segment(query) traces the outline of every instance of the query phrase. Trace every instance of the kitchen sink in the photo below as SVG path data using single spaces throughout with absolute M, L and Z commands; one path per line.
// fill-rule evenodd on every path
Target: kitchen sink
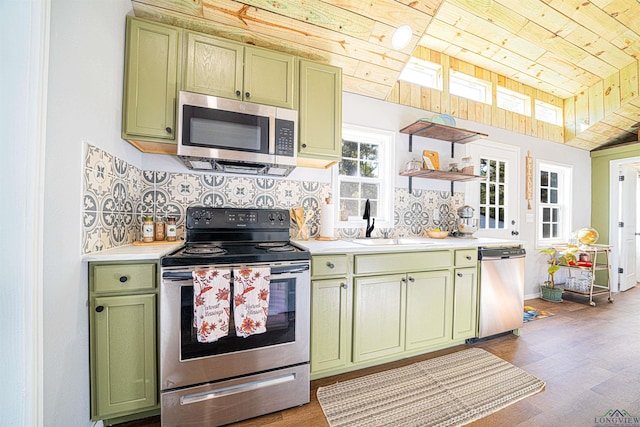
M 360 238 L 351 240 L 351 242 L 363 245 L 371 246 L 386 245 L 431 245 L 435 243 L 425 238 L 417 238 Z

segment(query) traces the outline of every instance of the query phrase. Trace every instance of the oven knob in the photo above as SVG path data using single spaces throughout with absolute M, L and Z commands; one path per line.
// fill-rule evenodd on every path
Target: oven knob
M 280 213 L 278 215 L 278 219 L 280 222 L 284 222 L 285 218 L 284 219 L 284 214 Z
M 274 214 L 273 213 L 269 213 L 268 218 L 271 223 L 273 223 L 276 219 Z

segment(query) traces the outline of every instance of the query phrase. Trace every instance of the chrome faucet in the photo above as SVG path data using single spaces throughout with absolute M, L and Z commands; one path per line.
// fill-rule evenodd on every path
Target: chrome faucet
M 372 230 L 373 232 L 375 222 L 375 218 L 371 219 L 370 212 L 370 201 L 371 200 L 367 199 L 365 204 L 365 208 L 363 216 L 363 219 L 366 219 L 367 221 L 365 232 L 365 237 L 370 239 L 371 235 Z M 371 224 L 370 225 L 370 220 L 371 220 Z

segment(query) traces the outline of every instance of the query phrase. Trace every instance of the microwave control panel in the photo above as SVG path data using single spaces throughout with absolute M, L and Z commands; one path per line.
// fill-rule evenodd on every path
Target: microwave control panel
M 293 157 L 295 148 L 294 143 L 295 122 L 290 120 L 276 119 L 275 122 L 275 154 L 284 156 Z

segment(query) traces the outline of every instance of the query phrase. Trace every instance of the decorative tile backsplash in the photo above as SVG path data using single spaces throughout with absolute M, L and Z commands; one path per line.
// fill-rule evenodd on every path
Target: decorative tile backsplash
M 290 209 L 302 205 L 306 211 L 312 209 L 317 213 L 312 217 L 309 232 L 312 237 L 318 236 L 320 204 L 331 193 L 331 185 L 326 183 L 257 177 L 243 177 L 213 174 L 171 173 L 160 171 L 143 171 L 94 146 L 87 145 L 83 177 L 83 225 L 82 254 L 91 253 L 131 243 L 140 238 L 142 216 L 149 215 L 166 219 L 167 215 L 176 217 L 179 237 L 184 236 L 184 218 L 187 207 L 196 205 L 217 207 Z M 427 229 L 438 227 L 444 230 L 453 230 L 455 226 L 456 209 L 464 204 L 464 194 L 434 191 L 428 190 L 415 190 L 410 194 L 406 189 L 396 188 L 395 193 L 395 205 L 393 237 L 423 236 Z M 363 227 L 337 229 L 337 235 L 341 237 L 357 237 L 363 235 Z M 433 211 L 439 210 L 439 221 L 433 220 Z

